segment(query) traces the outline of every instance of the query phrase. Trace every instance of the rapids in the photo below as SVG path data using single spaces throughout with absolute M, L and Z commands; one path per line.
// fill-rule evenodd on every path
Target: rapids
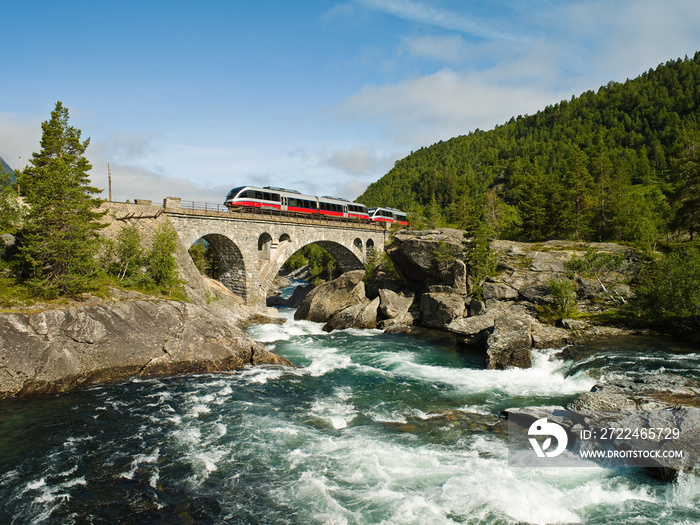
M 0 403 L 0 523 L 96 523 L 437 524 L 473 523 L 494 524 L 621 524 L 626 523 L 691 524 L 700 522 L 700 479 L 683 475 L 673 484 L 658 483 L 635 469 L 573 468 L 509 468 L 505 434 L 488 428 L 500 411 L 513 406 L 566 403 L 601 379 L 651 374 L 664 370 L 698 377 L 700 354 L 654 339 L 614 340 L 577 349 L 566 361 L 554 351 L 536 351 L 531 370 L 486 371 L 481 355 L 457 350 L 451 340 L 383 334 L 376 330 L 323 333 L 319 324 L 293 320 L 292 311 L 282 311 L 289 320 L 283 325 L 259 325 L 249 329 L 250 335 L 300 366 L 295 369 L 258 367 L 231 374 L 212 374 L 125 382 L 118 385 L 102 385 L 68 394 Z M 467 412 L 463 417 L 443 417 L 447 409 Z

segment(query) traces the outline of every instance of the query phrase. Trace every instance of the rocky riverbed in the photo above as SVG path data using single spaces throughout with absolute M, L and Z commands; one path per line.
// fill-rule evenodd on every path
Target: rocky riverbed
M 464 232 L 450 229 L 397 232 L 386 251 L 391 263 L 379 266 L 379 271 L 369 280 L 362 271 L 348 272 L 332 282 L 322 284 L 309 293 L 297 310 L 296 318 L 324 322 L 327 330 L 347 328 L 381 328 L 388 332 L 408 332 L 423 328 L 437 329 L 453 333 L 463 344 L 484 346 L 489 368 L 529 367 L 531 348 L 555 348 L 586 338 L 603 335 L 608 336 L 643 332 L 614 326 L 602 326 L 580 319 L 564 319 L 557 327 L 538 321 L 538 308 L 554 305 L 554 298 L 549 287 L 551 280 L 568 278 L 571 273 L 564 264 L 573 257 L 583 258 L 587 251 L 618 255 L 622 263 L 616 269 L 595 278 L 574 275 L 571 281 L 576 290 L 576 307 L 579 312 L 594 313 L 617 307 L 633 294 L 626 282 L 636 273 L 633 250 L 613 244 L 554 241 L 542 243 L 524 243 L 493 240 L 489 246 L 497 258 L 497 270 L 482 283 L 472 283 L 463 253 Z M 479 284 L 482 289 L 478 298 L 474 292 Z

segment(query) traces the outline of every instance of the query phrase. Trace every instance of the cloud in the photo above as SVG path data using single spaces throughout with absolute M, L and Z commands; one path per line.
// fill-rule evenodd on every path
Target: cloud
M 700 46 L 700 12 L 695 1 L 683 0 L 660 4 L 651 0 L 609 2 L 600 0 L 569 3 L 536 2 L 504 4 L 494 11 L 499 17 L 485 23 L 463 11 L 475 9 L 467 6 L 460 14 L 411 0 L 358 0 L 363 6 L 407 20 L 414 20 L 439 28 L 481 36 L 482 40 L 470 40 L 451 32 L 426 36 L 404 36 L 397 50 L 397 57 L 426 58 L 443 62 L 442 70 L 429 71 L 389 84 L 367 85 L 337 105 L 335 114 L 342 122 L 381 127 L 389 140 L 414 148 L 478 129 L 490 129 L 514 116 L 532 114 L 549 105 L 615 81 L 633 78 L 667 60 L 693 54 Z M 507 26 L 513 28 L 513 32 L 494 29 Z
M 346 150 L 337 150 L 324 159 L 324 164 L 341 170 L 346 173 L 353 175 L 374 175 L 379 171 L 384 169 L 388 163 L 392 162 L 389 156 L 378 156 L 376 150 L 370 147 L 358 145 Z
M 409 54 L 414 57 L 421 58 L 426 58 L 448 63 L 456 64 L 465 61 L 469 56 L 469 48 L 463 38 L 454 34 L 453 36 L 433 36 L 414 38 L 404 38 L 402 44 L 402 48 Z
M 364 181 L 355 179 L 349 179 L 340 184 L 337 184 L 335 194 L 352 201 L 354 200 L 366 190 L 368 183 Z
M 361 5 L 399 18 L 445 29 L 457 31 L 484 39 L 512 40 L 513 35 L 499 29 L 490 21 L 448 10 L 438 8 L 433 5 L 409 0 L 357 0 Z
M 433 74 L 415 78 L 397 84 L 380 87 L 367 87 L 344 101 L 338 108 L 338 114 L 345 120 L 368 120 L 379 121 L 403 143 L 428 145 L 428 143 L 466 133 L 476 128 L 489 129 L 508 120 L 511 116 L 537 111 L 553 101 L 559 101 L 563 93 L 546 93 L 536 87 L 513 84 L 500 84 L 481 74 L 456 72 L 448 68 Z
M 167 196 L 179 197 L 185 201 L 191 201 L 221 204 L 230 187 L 222 185 L 201 185 L 185 178 L 168 176 L 143 167 L 118 163 L 112 163 L 111 167 L 112 181 L 112 200 L 122 202 L 127 200 L 144 199 L 152 200 L 154 204 L 160 204 Z M 100 198 L 108 199 L 108 176 L 106 167 L 93 168 L 91 172 L 91 180 L 93 185 L 104 190 Z

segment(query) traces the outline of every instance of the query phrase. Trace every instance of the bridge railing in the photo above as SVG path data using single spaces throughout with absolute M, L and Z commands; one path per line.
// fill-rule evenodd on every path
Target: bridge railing
M 222 204 L 208 203 L 204 202 L 190 201 L 184 201 L 184 200 L 180 202 L 180 208 L 188 210 L 212 211 L 219 212 L 229 212 L 228 208 Z

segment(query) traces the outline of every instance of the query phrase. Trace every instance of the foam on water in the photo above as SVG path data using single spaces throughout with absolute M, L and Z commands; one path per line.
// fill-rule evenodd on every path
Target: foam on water
M 70 409 L 48 413 L 46 425 L 62 434 L 58 440 L 45 440 L 22 458 L 8 462 L 7 470 L 0 474 L 0 496 L 7 511 L 0 509 L 0 521 L 23 523 L 80 523 L 88 518 L 175 522 L 403 524 L 550 524 L 697 523 L 700 492 L 698 477 L 685 475 L 673 484 L 660 484 L 635 473 L 598 468 L 541 469 L 509 467 L 505 435 L 484 428 L 479 422 L 493 420 L 503 405 L 530 397 L 542 404 L 589 389 L 596 382 L 586 365 L 559 360 L 553 351 L 534 351 L 531 370 L 489 371 L 462 357 L 453 349 L 410 338 L 382 337 L 375 331 L 323 332 L 317 323 L 293 321 L 287 311 L 288 323 L 250 328 L 258 339 L 274 341 L 279 353 L 301 366 L 292 369 L 274 366 L 250 368 L 234 374 L 208 374 L 159 380 L 138 380 L 68 396 Z M 485 415 L 457 421 L 436 416 L 435 410 L 464 409 Z M 690 369 L 696 361 L 687 359 L 682 365 Z M 116 514 L 104 517 L 105 508 Z
M 469 368 L 456 368 L 421 364 L 405 354 L 387 355 L 383 360 L 386 367 L 398 376 L 410 377 L 432 383 L 442 383 L 465 393 L 482 392 L 496 392 L 509 396 L 540 396 L 565 395 L 588 391 L 597 381 L 585 373 L 580 373 L 567 377 L 565 363 L 554 356 L 553 351 L 533 351 L 532 367 L 527 369 L 490 370 Z

